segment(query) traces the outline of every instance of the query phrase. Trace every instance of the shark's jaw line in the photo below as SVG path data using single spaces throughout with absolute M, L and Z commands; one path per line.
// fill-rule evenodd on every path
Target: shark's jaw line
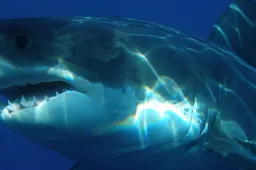
M 8 105 L 4 107 L 2 111 L 1 112 L 2 116 L 11 116 L 15 114 L 19 114 L 19 111 L 23 110 L 25 111 L 28 109 L 36 109 L 41 108 L 44 106 L 42 105 L 47 105 L 48 102 L 54 102 L 55 99 L 61 96 L 58 95 L 64 95 L 71 91 L 66 90 L 61 93 L 60 94 L 57 90 L 55 96 L 48 97 L 47 95 L 44 95 L 42 100 L 38 100 L 34 95 L 31 100 L 25 100 L 27 99 L 23 96 L 21 97 L 19 101 L 10 102 L 8 99 Z
M 1 108 L 0 106 L 0 110 L 2 114 L 8 114 L 8 115 L 17 113 L 21 110 L 31 109 L 32 108 L 36 108 L 43 103 L 46 104 L 51 101 L 58 97 L 59 97 L 60 94 L 63 94 L 69 91 L 75 91 L 79 92 L 70 84 L 66 82 L 68 81 L 64 79 L 62 80 L 58 80 L 58 79 L 47 82 L 43 80 L 33 79 L 33 78 L 26 81 L 23 81 L 24 85 L 8 84 L 7 83 L 7 88 L 4 88 L 0 89 L 1 92 L 8 100 L 7 106 L 5 103 Z M 22 77 L 26 76 L 26 73 L 24 76 L 20 75 L 18 76 Z M 47 77 L 47 75 L 44 76 Z M 33 83 L 36 82 L 38 83 Z
M 6 71 L 5 76 L 10 82 L 6 82 L 1 83 L 0 92 L 2 94 L 8 99 L 8 103 L 2 105 L 0 108 L 1 113 L 6 114 L 13 114 L 17 113 L 21 110 L 36 108 L 43 103 L 47 105 L 48 102 L 52 101 L 60 96 L 58 95 L 64 95 L 68 92 L 75 92 L 83 94 L 88 91 L 88 89 L 92 83 L 82 77 L 77 76 L 66 67 L 61 60 L 57 58 L 57 64 L 53 67 L 39 66 L 25 69 L 13 67 L 9 65 L 2 66 Z M 4 63 L 0 63 L 1 66 Z
M 7 103 L 0 107 L 0 116 L 3 121 L 9 123 L 10 125 L 19 123 L 30 126 L 32 129 L 34 125 L 43 126 L 50 126 L 54 125 L 53 120 L 58 118 L 56 113 L 51 113 L 57 111 L 61 114 L 65 114 L 66 110 L 63 108 L 72 108 L 76 99 L 80 101 L 76 108 L 78 108 L 90 101 L 89 96 L 95 92 L 101 95 L 101 84 L 93 83 L 82 77 L 78 76 L 67 68 L 63 63 L 63 61 L 57 58 L 57 65 L 49 67 L 45 65 L 33 67 L 28 67 L 25 69 L 13 67 L 9 65 L 4 65 L 5 74 L 6 78 L 13 81 L 2 83 L 0 90 L 3 95 L 6 92 L 13 95 Z M 65 131 L 66 127 L 70 126 L 68 121 L 65 123 L 54 123 L 57 127 Z M 98 87 L 94 92 L 93 87 Z M 12 91 L 17 90 L 17 95 Z M 81 111 L 77 117 L 79 118 Z M 102 100 L 97 101 L 102 103 Z M 9 99 L 7 94 L 7 99 Z M 47 86 L 45 90 L 45 86 Z
M 18 95 L 19 98 L 14 101 L 8 101 L 8 103 L 2 107 L 0 114 L 0 119 L 4 122 L 8 124 L 10 128 L 17 126 L 24 134 L 24 129 L 28 128 L 36 128 L 43 133 L 49 133 L 44 131 L 44 128 L 51 128 L 60 130 L 62 134 L 68 133 L 75 129 L 78 131 L 87 131 L 90 127 L 86 121 L 88 116 L 94 113 L 100 113 L 101 107 L 93 107 L 95 106 L 90 95 L 94 95 L 94 91 L 87 88 L 98 87 L 100 88 L 95 89 L 100 96 L 101 94 L 101 84 L 96 83 L 92 83 L 81 77 L 73 76 L 71 80 L 61 73 L 66 72 L 73 75 L 75 75 L 68 70 L 60 69 L 53 73 L 48 73 L 44 75 L 45 78 L 49 77 L 50 82 L 46 82 L 43 80 L 31 79 L 27 82 L 22 82 L 26 85 L 17 87 L 22 89 L 26 88 L 25 86 L 33 87 L 37 88 L 41 83 L 50 85 L 53 84 L 60 84 L 60 88 L 47 89 L 45 90 L 50 90 L 50 96 L 48 91 L 45 93 L 39 89 L 40 96 L 37 92 L 31 94 L 29 90 L 29 97 L 25 92 L 23 96 Z M 2 93 L 7 89 L 10 91 L 16 87 L 16 84 L 7 84 L 7 88 L 1 88 Z M 37 135 L 29 132 L 27 133 L 30 135 L 32 140 L 37 140 Z M 102 101 L 100 97 L 96 96 L 98 105 Z M 80 128 L 84 122 L 87 126 L 83 129 Z M 73 113 L 72 118 L 68 119 L 70 113 Z M 59 136 L 56 135 L 56 140 L 59 140 Z M 54 136 L 55 134 L 48 134 L 48 136 Z M 82 109 L 77 112 L 76 108 Z M 99 125 L 94 122 L 95 126 Z M 32 73 L 36 75 L 36 72 Z M 32 83 L 37 82 L 39 83 Z

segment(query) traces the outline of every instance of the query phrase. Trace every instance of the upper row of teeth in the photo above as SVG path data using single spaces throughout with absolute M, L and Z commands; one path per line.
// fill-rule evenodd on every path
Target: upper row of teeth
M 52 100 L 54 98 L 60 94 L 56 91 L 56 96 L 52 97 L 49 97 L 45 95 L 43 100 L 42 101 L 38 101 L 34 95 L 31 101 L 27 101 L 24 96 L 21 97 L 20 102 L 16 103 L 17 102 L 12 103 L 9 101 L 8 100 L 8 105 L 1 111 L 4 112 L 11 113 L 22 109 L 34 107 L 38 106 L 39 104 L 44 102 Z

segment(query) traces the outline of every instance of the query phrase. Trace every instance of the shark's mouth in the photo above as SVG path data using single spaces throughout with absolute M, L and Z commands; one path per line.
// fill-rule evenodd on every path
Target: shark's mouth
M 38 105 L 41 101 L 46 101 L 51 100 L 57 96 L 57 95 L 65 92 L 74 90 L 74 88 L 69 84 L 63 81 L 56 81 L 54 82 L 42 82 L 35 84 L 29 84 L 29 83 L 23 86 L 17 86 L 17 85 L 3 89 L 0 89 L 0 94 L 7 98 L 9 102 L 7 104 L 7 101 L 3 103 L 1 108 L 0 109 L 1 110 L 5 107 L 10 113 L 16 110 L 13 108 L 15 107 L 11 107 L 11 105 L 18 105 L 15 108 L 19 107 L 19 109 L 26 108 L 34 107 Z

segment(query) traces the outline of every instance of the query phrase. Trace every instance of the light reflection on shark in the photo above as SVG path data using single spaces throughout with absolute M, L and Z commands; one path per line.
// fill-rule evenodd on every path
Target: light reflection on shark
M 243 35 L 245 31 L 251 35 L 256 35 L 254 24 L 256 14 L 249 20 L 250 11 L 256 10 L 256 2 L 251 0 L 246 2 L 238 0 L 229 7 L 210 37 L 213 42 L 197 38 L 192 38 L 175 30 L 161 25 L 130 19 L 95 17 L 47 18 L 28 18 L 4 20 L 0 21 L 0 90 L 10 101 L 2 107 L 0 118 L 2 124 L 29 139 L 79 162 L 73 169 L 91 169 L 100 167 L 118 169 L 124 166 L 136 169 L 160 169 L 153 160 L 163 155 L 169 158 L 164 164 L 169 164 L 176 159 L 173 150 L 184 151 L 189 146 L 197 146 L 213 151 L 234 162 L 237 166 L 247 169 L 252 169 L 256 167 L 255 158 L 255 114 L 256 110 L 253 101 L 255 97 L 256 76 L 254 67 L 255 63 L 249 59 L 254 55 L 256 50 L 242 50 L 252 44 L 256 45 L 255 40 Z M 250 22 L 249 26 L 239 25 L 240 21 Z M 233 34 L 229 29 L 230 25 L 235 27 L 237 31 Z M 230 16 L 236 16 L 236 23 L 230 20 Z M 231 39 L 237 39 L 242 48 L 237 48 L 237 41 Z M 234 54 L 239 52 L 239 57 Z

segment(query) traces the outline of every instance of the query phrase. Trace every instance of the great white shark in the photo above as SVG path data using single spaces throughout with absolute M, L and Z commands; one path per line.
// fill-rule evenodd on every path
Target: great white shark
M 256 93 L 256 0 L 235 0 L 216 23 L 209 39 L 191 37 L 176 30 L 159 24 L 132 19 L 112 17 L 51 17 L 6 19 L 0 21 L 0 93 L 8 98 L 8 102 L 1 107 L 0 122 L 10 129 L 43 146 L 60 153 L 69 158 L 78 162 L 72 169 L 96 169 L 100 167 L 118 169 L 125 167 L 132 169 L 165 170 L 165 164 L 171 164 L 175 159 L 177 153 L 184 154 L 188 149 L 199 148 L 216 153 L 231 161 L 240 168 L 247 169 L 256 169 L 256 107 L 255 103 Z

